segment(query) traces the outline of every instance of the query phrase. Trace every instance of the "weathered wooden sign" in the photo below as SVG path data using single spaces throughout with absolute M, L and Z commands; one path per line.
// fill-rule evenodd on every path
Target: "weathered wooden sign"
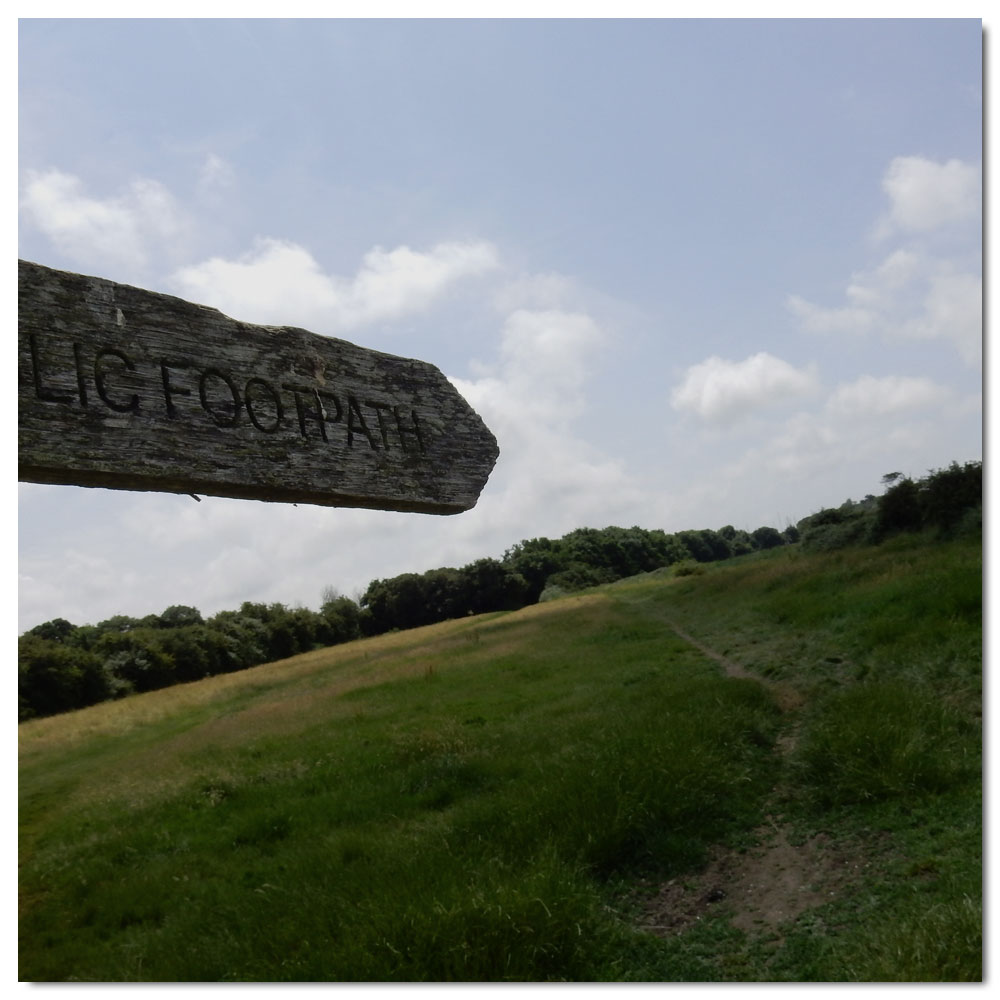
M 425 362 L 396 357 L 292 327 L 256 326 L 230 319 L 214 309 L 137 288 L 19 261 L 19 477 L 21 481 L 448 514 L 473 508 L 498 456 L 497 440 L 439 369 Z

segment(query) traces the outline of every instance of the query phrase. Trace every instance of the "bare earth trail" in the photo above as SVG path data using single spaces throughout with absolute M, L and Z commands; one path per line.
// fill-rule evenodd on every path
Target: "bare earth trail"
M 702 872 L 678 877 L 664 883 L 643 882 L 641 889 L 640 916 L 636 924 L 642 929 L 664 937 L 679 935 L 704 918 L 726 913 L 732 926 L 749 934 L 766 936 L 779 945 L 781 925 L 835 898 L 844 888 L 861 880 L 869 863 L 855 853 L 835 844 L 822 832 L 804 841 L 794 836 L 789 826 L 768 815 L 766 823 L 752 833 L 756 846 L 746 849 L 716 848 Z M 771 690 L 781 710 L 792 713 L 803 705 L 803 696 L 790 686 L 765 679 L 687 633 L 671 618 L 645 604 L 643 610 L 671 629 L 676 635 L 722 667 L 728 677 L 756 680 Z M 797 725 L 793 725 L 778 741 L 776 751 L 786 757 L 795 747 Z M 775 798 L 780 797 L 780 788 L 774 789 Z
M 708 657 L 714 660 L 724 667 L 727 676 L 747 678 L 753 678 L 752 674 L 737 662 L 703 644 L 684 631 L 673 621 L 664 617 L 663 620 L 674 633 Z

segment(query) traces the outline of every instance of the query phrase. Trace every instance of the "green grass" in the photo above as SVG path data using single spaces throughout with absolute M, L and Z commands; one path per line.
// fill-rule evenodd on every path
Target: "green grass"
M 687 576 L 652 574 L 514 613 L 482 616 L 332 648 L 259 668 L 21 725 L 20 979 L 38 981 L 349 981 L 968 980 L 981 976 L 980 553 L 972 543 L 911 543 L 813 556 L 781 549 Z M 765 815 L 778 816 L 806 837 L 820 831 L 866 856 L 865 878 L 827 904 L 788 923 L 777 940 L 742 933 L 720 917 L 665 940 L 635 929 L 632 887 L 697 872 L 714 847 L 750 845 Z M 674 634 L 667 622 L 759 673 L 762 680 L 726 677 L 717 663 Z
M 894 680 L 878 682 L 863 682 L 822 698 L 810 715 L 799 757 L 802 769 L 801 783 L 820 807 L 863 803 L 879 799 L 906 798 L 924 793 L 939 793 L 977 778 L 981 771 L 977 726 L 958 710 L 938 699 L 932 689 Z

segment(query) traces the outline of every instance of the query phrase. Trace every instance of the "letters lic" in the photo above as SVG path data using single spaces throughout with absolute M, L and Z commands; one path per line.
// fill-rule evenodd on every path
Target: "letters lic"
M 116 346 L 95 347 L 40 338 L 33 333 L 28 336 L 34 394 L 42 402 L 85 408 L 104 407 L 119 414 L 139 414 L 166 421 L 208 421 L 222 429 L 250 427 L 262 435 L 294 434 L 303 439 L 340 442 L 352 449 L 359 445 L 374 450 L 398 450 L 412 454 L 425 453 L 425 441 L 417 411 L 391 400 L 373 399 L 350 389 L 332 389 L 327 383 L 282 380 L 278 383 L 256 375 L 238 376 L 219 367 L 173 357 L 141 362 Z

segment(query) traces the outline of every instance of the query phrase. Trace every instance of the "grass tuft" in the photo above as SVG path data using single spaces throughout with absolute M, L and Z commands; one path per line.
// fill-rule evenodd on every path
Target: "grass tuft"
M 933 691 L 897 681 L 865 682 L 829 695 L 814 708 L 803 736 L 799 756 L 804 781 L 814 802 L 821 807 L 839 806 L 890 798 L 903 798 L 944 791 L 957 783 L 979 778 L 979 737 L 976 727 L 959 712 L 936 698 Z
M 982 903 L 964 894 L 959 900 L 933 905 L 912 914 L 902 921 L 888 921 L 877 928 L 857 949 L 856 958 L 850 962 L 850 978 L 856 981 L 887 982 L 976 982 L 982 980 Z

